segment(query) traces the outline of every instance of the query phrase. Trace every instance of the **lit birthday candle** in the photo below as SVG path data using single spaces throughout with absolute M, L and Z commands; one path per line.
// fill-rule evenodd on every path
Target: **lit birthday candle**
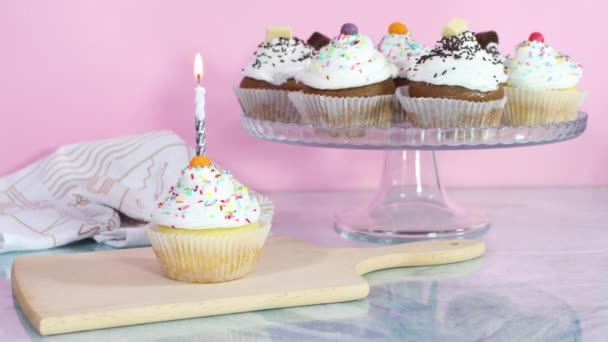
M 195 113 L 196 145 L 196 155 L 205 155 L 205 90 L 200 84 L 203 73 L 203 62 L 200 53 L 197 52 L 194 63 L 194 74 L 198 84 L 195 90 Z

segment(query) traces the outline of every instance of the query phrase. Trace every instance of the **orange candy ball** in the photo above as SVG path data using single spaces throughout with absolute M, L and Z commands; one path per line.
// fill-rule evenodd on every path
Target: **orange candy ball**
M 200 156 L 195 156 L 190 162 L 190 167 L 201 167 L 210 166 L 213 164 L 212 163 L 207 157 L 198 155 Z
M 388 30 L 389 34 L 399 34 L 404 35 L 408 33 L 408 28 L 403 23 L 399 22 L 394 22 L 389 26 Z

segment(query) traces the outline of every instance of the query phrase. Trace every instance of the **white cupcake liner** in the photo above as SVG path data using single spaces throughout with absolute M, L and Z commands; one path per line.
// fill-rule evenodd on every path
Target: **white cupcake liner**
M 410 97 L 408 91 L 408 86 L 398 88 L 396 95 L 407 114 L 408 119 L 415 127 L 430 128 L 464 128 L 487 127 L 498 127 L 501 122 L 501 118 L 506 101 L 506 98 L 493 101 L 481 102 L 436 98 L 422 98 Z
M 407 122 L 407 118 L 406 113 L 396 95 L 394 95 L 391 100 L 391 108 L 393 112 L 392 120 L 391 120 L 393 124 L 402 124 Z
M 513 126 L 534 125 L 563 122 L 574 120 L 586 96 L 586 92 L 577 89 L 555 90 L 535 90 L 511 87 L 505 87 L 506 95 L 508 99 L 502 121 L 506 125 Z
M 288 96 L 302 117 L 303 122 L 316 126 L 346 128 L 389 127 L 391 122 L 393 112 L 391 108 L 391 103 L 392 95 L 384 95 L 369 97 L 335 97 L 311 94 L 306 94 L 302 92 L 291 92 Z
M 287 96 L 291 91 L 282 90 L 260 89 L 251 89 L 235 87 L 234 90 L 243 111 L 246 116 L 261 120 L 282 122 L 289 123 L 300 123 L 301 119 L 300 115 Z
M 182 230 L 178 233 L 160 231 L 155 224 L 149 224 L 147 230 L 148 236 L 154 251 L 160 262 L 162 273 L 167 277 L 175 280 L 193 283 L 210 283 L 223 282 L 244 277 L 252 271 L 257 262 L 271 226 L 270 223 L 262 223 L 259 228 L 251 231 L 226 235 L 199 234 Z

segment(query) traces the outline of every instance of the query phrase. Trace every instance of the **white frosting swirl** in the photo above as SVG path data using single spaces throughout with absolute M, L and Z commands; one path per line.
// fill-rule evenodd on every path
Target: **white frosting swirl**
M 155 224 L 176 228 L 197 230 L 201 229 L 234 228 L 244 226 L 258 221 L 260 214 L 260 206 L 256 199 L 249 193 L 248 189 L 236 180 L 230 172 L 213 165 L 202 167 L 187 167 L 182 170 L 178 183 L 170 189 L 164 200 L 160 202 L 152 215 L 152 220 Z
M 269 43 L 261 43 L 258 47 L 254 54 L 254 60 L 241 71 L 243 76 L 267 82 L 278 86 L 284 84 L 287 80 L 295 77 L 304 67 L 308 60 L 314 54 L 314 49 L 305 42 L 297 38 L 285 39 L 287 38 L 275 38 Z
M 485 48 L 486 51 L 496 58 L 496 59 L 504 64 L 506 59 L 500 52 L 499 50 L 498 43 L 493 42 L 489 42 Z
M 409 32 L 406 34 L 386 34 L 380 43 L 378 48 L 390 62 L 396 66 L 398 70 L 398 74 L 397 77 L 403 78 L 407 78 L 411 68 L 413 68 L 421 56 L 428 53 L 429 49 L 411 38 L 411 34 Z
M 384 81 L 397 75 L 397 68 L 385 59 L 384 55 L 374 48 L 369 36 L 355 34 L 357 35 L 341 35 L 334 39 L 326 46 L 322 48 L 316 56 L 311 59 L 309 64 L 305 67 L 303 72 L 296 76 L 296 80 L 303 82 L 307 86 L 318 89 L 346 89 L 364 86 Z
M 507 70 L 509 77 L 508 81 L 512 86 L 517 87 L 536 89 L 565 89 L 575 87 L 582 77 L 582 67 L 567 55 L 557 51 L 545 43 L 534 40 L 535 41 L 524 41 L 517 46 L 514 56 L 506 61 Z
M 468 89 L 486 92 L 497 90 L 500 84 L 506 82 L 507 78 L 503 64 L 488 52 L 482 49 L 473 33 L 466 31 L 455 36 L 444 37 L 429 54 L 422 56 L 416 65 L 408 75 L 410 81 L 423 82 L 436 85 L 461 86 Z

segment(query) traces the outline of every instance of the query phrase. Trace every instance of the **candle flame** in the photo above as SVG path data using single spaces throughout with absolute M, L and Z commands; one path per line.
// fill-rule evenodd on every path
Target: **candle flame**
M 203 72 L 203 61 L 201 56 L 200 53 L 197 53 L 195 58 L 194 65 L 194 75 L 195 77 L 198 81 L 200 84 L 200 79 L 202 78 Z

